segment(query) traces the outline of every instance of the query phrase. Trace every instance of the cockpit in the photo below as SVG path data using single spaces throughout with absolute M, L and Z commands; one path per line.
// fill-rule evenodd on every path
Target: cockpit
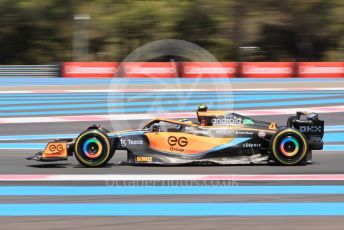
M 268 127 L 270 124 L 262 121 L 258 121 L 248 117 L 239 114 L 226 111 L 209 111 L 206 105 L 202 105 L 198 108 L 197 113 L 198 123 L 194 123 L 189 119 L 181 119 L 177 121 L 173 120 L 163 119 L 156 119 L 150 122 L 143 127 L 144 130 L 148 130 L 154 132 L 180 132 L 189 131 L 193 129 L 192 127 L 205 126 L 223 126 L 242 125 L 249 126 L 251 125 L 263 127 Z
M 150 122 L 143 127 L 144 130 L 148 130 L 154 132 L 180 132 L 185 131 L 185 127 L 194 125 L 191 120 L 187 119 L 182 119 L 178 121 L 157 119 Z
M 197 111 L 197 117 L 200 125 L 203 126 L 218 126 L 239 125 L 243 125 L 248 126 L 252 125 L 265 127 L 270 124 L 265 122 L 255 120 L 251 118 L 235 113 L 226 111 L 208 111 L 208 107 L 204 105 L 200 105 Z

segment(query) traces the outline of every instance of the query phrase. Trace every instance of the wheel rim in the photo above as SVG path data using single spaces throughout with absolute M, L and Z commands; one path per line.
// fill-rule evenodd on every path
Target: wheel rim
M 299 152 L 300 148 L 300 144 L 298 140 L 295 138 L 291 136 L 286 136 L 288 137 L 283 138 L 280 144 L 280 150 L 282 154 L 288 157 L 291 157 L 295 155 Z
M 95 137 L 92 137 L 88 139 L 83 143 L 83 153 L 89 158 L 93 159 L 98 158 L 101 154 L 103 150 L 103 148 L 102 144 L 99 140 L 99 139 Z
M 272 150 L 274 158 L 280 163 L 287 165 L 291 165 L 295 164 L 299 162 L 303 159 L 307 152 L 308 147 L 307 145 L 307 141 L 303 135 L 294 130 L 289 129 L 291 130 L 284 130 L 277 134 L 273 141 L 272 146 Z
M 106 135 L 101 133 L 97 131 L 86 131 L 79 136 L 76 141 L 75 146 L 75 155 L 80 163 L 86 166 L 90 166 L 95 167 L 103 164 L 109 160 L 110 156 L 110 144 L 108 140 Z

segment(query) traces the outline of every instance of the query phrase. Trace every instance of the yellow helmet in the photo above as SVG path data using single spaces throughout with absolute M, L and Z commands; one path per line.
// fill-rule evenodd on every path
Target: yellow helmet
M 208 107 L 206 105 L 202 104 L 200 106 L 199 104 L 198 111 L 207 111 Z

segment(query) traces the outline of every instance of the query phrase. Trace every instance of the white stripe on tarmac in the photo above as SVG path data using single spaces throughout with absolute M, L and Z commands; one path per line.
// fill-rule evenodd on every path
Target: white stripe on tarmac
M 175 113 L 156 113 L 158 114 L 150 113 L 131 114 L 95 115 L 87 115 L 65 116 L 58 116 L 36 117 L 10 117 L 0 118 L 0 124 L 8 124 L 31 123 L 47 123 L 51 122 L 55 123 L 64 122 L 79 122 L 84 121 L 88 122 L 93 121 L 105 121 L 128 120 L 146 120 L 153 119 L 157 117 L 174 119 L 175 118 L 196 118 L 196 112 L 177 112 Z M 264 109 L 242 110 L 236 110 L 235 112 L 248 116 L 278 115 L 295 114 L 296 111 L 302 111 L 315 112 L 320 114 L 325 113 L 337 113 L 344 112 L 344 104 L 339 106 L 308 107 L 304 108 L 305 107 L 282 109 Z
M 23 182 L 27 181 L 109 181 L 107 182 L 116 181 L 182 181 L 211 181 L 215 180 L 224 181 L 344 181 L 344 174 L 287 174 L 283 175 L 273 174 L 268 174 L 234 175 L 182 175 L 175 174 L 165 175 L 154 175 L 148 174 L 142 175 L 127 175 L 105 174 L 97 175 L 93 174 L 75 175 L 71 174 L 57 175 L 27 174 L 9 174 L 5 175 L 0 175 L 0 182 L 11 181 L 17 182 L 19 181 Z
M 276 88 L 239 88 L 219 89 L 214 87 L 212 88 L 190 89 L 168 89 L 162 88 L 164 89 L 96 89 L 92 90 L 84 89 L 73 90 L 75 89 L 67 90 L 6 90 L 0 91 L 0 94 L 21 94 L 50 93 L 113 93 L 120 92 L 118 93 L 133 92 L 195 92 L 216 91 L 224 91 L 228 92 L 233 91 L 316 91 L 320 90 L 337 91 L 344 90 L 344 88 L 332 88 L 334 87 L 328 88 L 318 87 L 314 88 L 308 87 L 301 88 L 301 87 Z

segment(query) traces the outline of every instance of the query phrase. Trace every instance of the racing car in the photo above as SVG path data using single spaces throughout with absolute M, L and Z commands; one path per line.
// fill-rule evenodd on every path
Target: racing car
M 92 125 L 83 132 L 75 139 L 58 139 L 48 143 L 45 149 L 37 153 L 31 159 L 44 162 L 67 160 L 68 157 L 74 156 L 80 164 L 86 167 L 101 167 L 107 164 L 118 150 L 123 150 L 127 152 L 127 163 L 140 165 L 149 164 L 170 165 L 193 164 L 254 164 L 305 165 L 312 161 L 312 150 L 323 150 L 324 121 L 319 119 L 317 113 L 298 112 L 288 118 L 285 126 L 279 126 L 274 122 L 259 121 L 236 113 L 223 111 L 210 111 L 206 105 L 200 105 L 196 112 L 198 119 L 194 121 L 187 119 L 174 120 L 157 118 L 148 122 L 141 129 L 112 132 L 98 125 Z

